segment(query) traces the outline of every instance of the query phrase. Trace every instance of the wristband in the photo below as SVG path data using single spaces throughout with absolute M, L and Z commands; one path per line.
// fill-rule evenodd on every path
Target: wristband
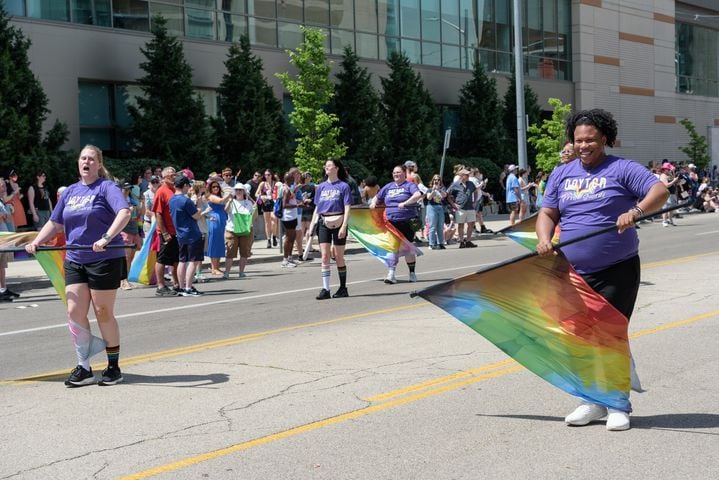
M 638 205 L 634 205 L 630 210 L 631 212 L 632 210 L 638 212 L 640 217 L 645 215 L 644 211 Z

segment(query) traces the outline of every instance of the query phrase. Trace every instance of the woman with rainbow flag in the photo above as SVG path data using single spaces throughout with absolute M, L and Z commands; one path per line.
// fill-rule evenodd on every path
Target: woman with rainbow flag
M 25 247 L 28 253 L 35 254 L 39 246 L 48 241 L 64 230 L 68 246 L 89 247 L 85 249 L 67 251 L 64 266 L 69 327 L 74 339 L 78 363 L 64 384 L 69 387 L 88 385 L 95 381 L 89 361 L 92 356 L 105 348 L 108 359 L 108 366 L 103 372 L 99 385 L 113 385 L 123 380 L 119 365 L 120 337 L 118 324 L 114 315 L 114 306 L 117 290 L 126 272 L 124 250 L 118 249 L 106 250 L 107 245 L 122 246 L 123 242 L 119 235 L 130 219 L 129 206 L 120 190 L 111 180 L 103 164 L 102 150 L 94 146 L 86 145 L 81 152 L 78 161 L 80 181 L 68 187 L 63 193 L 50 218 L 34 240 Z M 103 341 L 92 335 L 87 316 L 91 301 Z

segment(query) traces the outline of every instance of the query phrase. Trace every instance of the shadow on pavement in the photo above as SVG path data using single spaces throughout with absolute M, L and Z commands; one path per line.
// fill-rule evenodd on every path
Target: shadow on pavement
M 170 386 L 174 388 L 194 388 L 225 383 L 229 381 L 229 374 L 217 373 L 205 375 L 144 375 L 127 373 L 123 373 L 124 381 L 125 384 L 139 385 L 149 385 Z M 187 384 L 185 385 L 173 385 L 175 384 Z

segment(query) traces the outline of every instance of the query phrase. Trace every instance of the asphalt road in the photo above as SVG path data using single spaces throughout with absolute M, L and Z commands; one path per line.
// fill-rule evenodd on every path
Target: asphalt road
M 350 298 L 319 302 L 313 299 L 321 285 L 318 261 L 287 272 L 275 264 L 250 265 L 247 278 L 197 285 L 208 294 L 200 298 L 156 298 L 151 288 L 120 293 L 116 310 L 121 323 L 124 385 L 66 389 L 61 383 L 75 362 L 62 305 L 50 289 L 34 290 L 13 304 L 0 304 L 0 478 L 149 478 L 357 479 L 592 478 L 716 478 L 719 471 L 719 390 L 717 351 L 719 332 L 719 304 L 716 300 L 719 215 L 687 215 L 670 229 L 655 223 L 640 229 L 643 283 L 631 325 L 632 347 L 646 393 L 633 396 L 632 430 L 608 433 L 600 422 L 583 428 L 567 428 L 562 420 L 577 402 L 507 359 L 505 355 L 468 328 L 409 292 L 526 252 L 512 241 L 498 236 L 483 238 L 478 249 L 429 251 L 418 260 L 419 284 L 407 283 L 406 266 L 398 269 L 400 284 L 384 285 L 384 266 L 366 254 L 348 258 Z M 97 356 L 96 373 L 102 371 L 104 360 Z

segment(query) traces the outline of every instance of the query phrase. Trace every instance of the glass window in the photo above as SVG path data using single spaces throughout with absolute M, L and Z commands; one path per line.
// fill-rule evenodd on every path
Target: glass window
M 530 55 L 535 54 L 542 54 L 544 50 L 541 26 L 542 17 L 541 13 L 541 3 L 537 1 L 538 2 L 527 2 L 526 16 L 523 22 L 528 26 L 524 33 L 524 40 L 525 52 Z
M 109 126 L 111 123 L 111 111 L 110 91 L 111 85 L 106 84 L 81 82 L 79 85 L 79 116 L 80 124 L 86 126 Z
M 496 51 L 480 49 L 478 53 L 480 62 L 484 68 L 486 72 L 492 72 L 496 71 Z
M 94 145 L 98 147 L 102 150 L 107 153 L 114 151 L 114 146 L 112 140 L 112 130 L 108 128 L 96 128 L 80 127 L 80 145 Z
M 216 5 L 216 0 L 184 0 L 185 7 L 195 7 L 207 9 L 215 9 Z
M 449 68 L 461 68 L 460 59 L 460 49 L 458 46 L 446 45 L 442 45 L 442 66 Z
M 115 122 L 118 127 L 126 128 L 131 126 L 133 122 L 128 110 L 129 105 L 137 106 L 136 98 L 142 96 L 143 94 L 141 87 L 133 85 L 117 85 L 115 88 L 114 100 L 115 104 Z
M 341 28 L 348 30 L 352 30 L 356 27 L 354 27 L 353 0 L 330 0 L 330 24 L 332 27 Z M 371 3 L 374 9 L 374 2 L 361 2 L 364 3 Z
M 419 0 L 401 0 L 401 12 L 400 16 L 401 22 L 401 36 L 415 38 L 420 38 L 420 13 Z M 417 51 L 417 63 L 419 63 L 419 48 Z
M 496 25 L 494 19 L 494 15 L 491 1 L 483 1 L 484 9 L 479 20 L 480 29 L 479 33 L 478 44 L 481 47 L 491 49 L 496 48 Z
M 441 66 L 441 45 L 438 43 L 422 42 L 422 63 L 426 65 Z
M 239 15 L 234 15 L 227 12 L 220 12 L 218 15 L 218 30 L 219 28 L 218 36 L 219 40 L 227 42 L 239 42 L 241 35 L 246 34 L 247 32 L 247 20 L 245 16 Z
M 278 18 L 293 20 L 300 22 L 304 21 L 303 20 L 303 13 L 302 9 L 303 5 L 303 0 L 282 0 L 277 3 L 278 12 L 277 14 Z
M 48 0 L 27 0 L 27 15 L 28 17 L 52 20 L 65 21 L 69 21 L 69 11 L 66 1 Z
M 250 41 L 253 45 L 276 47 L 277 45 L 277 33 L 275 20 L 264 19 L 260 18 L 255 18 L 249 17 L 248 22 Z
M 568 0 L 558 0 L 558 10 L 557 21 L 558 19 L 557 31 L 559 32 L 557 40 L 557 56 L 568 60 L 570 54 L 569 41 L 571 29 L 571 8 Z
M 440 41 L 440 0 L 421 0 L 421 14 L 422 36 L 423 40 L 427 40 L 436 42 Z
M 211 10 L 203 10 L 192 8 L 185 8 L 185 17 L 186 23 L 185 28 L 186 36 L 190 37 L 207 39 L 211 40 L 215 40 L 215 12 Z
M 140 0 L 113 0 L 112 4 L 113 12 L 113 27 L 132 30 L 145 31 L 149 31 L 149 25 L 148 2 Z
M 166 21 L 166 27 L 170 35 L 180 36 L 184 36 L 184 21 L 181 7 L 163 4 L 152 2 L 151 17 L 158 16 L 156 15 L 162 16 Z
M 378 6 L 378 24 L 379 32 L 386 35 L 395 36 L 399 35 L 400 30 L 399 27 L 399 0 L 378 0 L 377 4 Z
M 213 90 L 203 89 L 197 89 L 194 93 L 202 100 L 205 114 L 210 117 L 217 117 L 217 92 Z
M 275 5 L 275 0 L 248 0 L 248 14 L 251 15 L 270 18 L 276 18 Z
M 7 13 L 11 16 L 26 16 L 25 8 L 25 4 L 24 0 L 5 0 L 5 9 Z
M 327 25 L 329 24 L 329 4 L 328 0 L 312 0 L 305 2 L 304 12 L 305 16 L 305 22 L 310 24 Z
M 219 0 L 218 3 L 219 3 L 218 7 L 223 11 L 237 14 L 241 14 L 246 13 L 245 4 L 245 0 Z
M 111 0 L 95 0 L 94 3 L 95 7 L 95 11 L 94 15 L 95 25 L 104 26 L 108 26 L 108 27 L 112 25 L 111 4 Z
M 359 57 L 369 59 L 378 59 L 378 39 L 377 35 L 357 32 L 356 37 L 356 52 Z
M 339 55 L 343 54 L 344 47 L 348 45 L 355 51 L 354 40 L 354 33 L 351 31 L 333 29 L 331 32 L 331 44 L 332 54 Z
M 412 40 L 402 39 L 401 42 L 402 49 L 405 53 L 409 59 L 411 63 L 417 64 L 421 64 L 421 51 L 420 42 Z
M 460 22 L 459 22 L 462 45 L 472 47 L 478 46 L 477 25 L 476 21 L 477 17 L 475 9 L 476 7 L 474 0 L 460 0 Z
M 303 35 L 300 29 L 300 24 L 278 22 L 279 48 L 290 49 L 294 49 L 303 41 Z
M 357 1 L 355 4 L 356 30 L 360 31 L 376 33 L 377 31 L 377 8 L 375 2 L 371 1 Z
M 400 52 L 400 45 L 399 38 L 395 37 L 385 37 L 379 36 L 379 60 L 387 60 L 388 56 L 393 52 Z
M 72 22 L 75 23 L 90 25 L 94 24 L 94 20 L 92 0 L 72 0 L 71 3 Z
M 442 4 L 441 28 L 442 34 L 442 42 L 445 43 L 460 44 L 460 31 L 461 29 L 459 17 L 459 9 L 458 0 L 445 0 Z

